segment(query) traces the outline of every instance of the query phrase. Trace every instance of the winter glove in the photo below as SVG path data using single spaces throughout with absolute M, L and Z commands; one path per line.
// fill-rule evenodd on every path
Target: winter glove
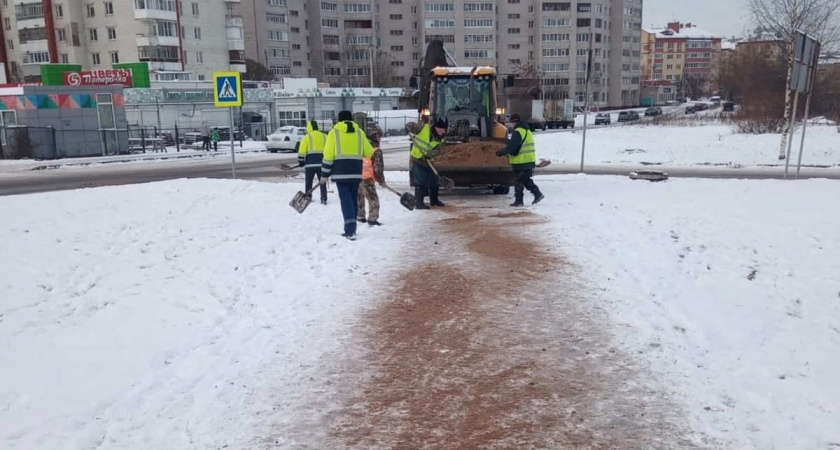
M 327 183 L 328 179 L 328 177 L 321 177 L 319 181 L 319 184 L 324 185 Z

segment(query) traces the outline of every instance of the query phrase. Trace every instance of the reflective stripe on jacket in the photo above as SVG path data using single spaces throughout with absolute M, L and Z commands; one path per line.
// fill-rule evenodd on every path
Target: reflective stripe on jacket
M 432 128 L 429 124 L 425 124 L 418 134 L 414 136 L 413 143 L 410 154 L 412 158 L 419 160 L 426 158 L 433 158 L 437 152 L 436 151 L 442 142 L 437 140 L 432 139 Z
M 350 180 L 362 180 L 363 159 L 372 157 L 374 151 L 363 130 L 356 124 L 350 121 L 345 121 L 335 125 L 327 136 L 322 163 L 322 175 L 331 178 L 335 181 Z M 352 125 L 353 131 L 347 132 Z
M 312 126 L 312 122 L 307 122 L 307 135 L 303 137 L 299 145 L 298 156 L 298 160 L 301 165 L 307 168 L 320 168 L 322 163 L 323 154 L 323 150 L 325 146 L 326 138 L 326 134 L 318 130 L 314 130 Z
M 534 136 L 531 131 L 525 128 L 516 127 L 515 131 L 520 135 L 522 143 L 517 154 L 515 155 L 509 153 L 509 161 L 511 165 L 516 166 L 515 168 L 522 168 L 526 169 L 535 167 L 536 159 L 536 152 Z

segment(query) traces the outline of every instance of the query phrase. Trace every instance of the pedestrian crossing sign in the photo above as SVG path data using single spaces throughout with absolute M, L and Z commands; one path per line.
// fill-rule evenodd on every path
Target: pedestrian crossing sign
M 214 96 L 215 106 L 220 107 L 242 107 L 242 102 L 241 74 L 238 72 L 214 72 L 213 76 L 214 82 Z

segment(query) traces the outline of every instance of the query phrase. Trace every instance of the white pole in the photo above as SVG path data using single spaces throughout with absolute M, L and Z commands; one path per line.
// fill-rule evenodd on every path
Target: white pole
M 804 145 L 806 131 L 809 111 L 812 95 L 812 93 L 808 93 L 808 98 L 806 102 L 805 113 L 803 120 L 803 126 L 798 159 L 796 175 L 796 179 L 799 179 Z
M 786 157 L 784 175 L 784 179 L 787 179 L 789 167 L 789 163 L 792 145 L 792 139 L 795 132 L 795 128 L 799 93 L 798 89 L 795 94 L 793 105 L 793 110 L 791 114 L 790 119 L 788 130 L 787 150 Z
M 585 91 L 584 114 L 583 133 L 581 155 L 580 173 L 584 173 L 586 139 L 588 118 L 589 100 L 590 69 L 592 58 L 592 48 L 594 37 L 590 28 L 586 70 L 585 81 Z
M 232 178 L 236 178 L 235 158 L 234 135 L 234 120 L 233 107 L 229 107 L 230 121 L 230 136 L 231 160 Z

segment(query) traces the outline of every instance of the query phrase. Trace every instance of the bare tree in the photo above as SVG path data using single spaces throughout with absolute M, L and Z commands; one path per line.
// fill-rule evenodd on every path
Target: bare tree
M 273 80 L 273 76 L 268 68 L 264 65 L 258 61 L 251 59 L 245 59 L 246 66 L 246 70 L 245 79 L 252 81 L 269 81 Z
M 397 72 L 392 63 L 394 60 L 389 53 L 381 51 L 376 51 L 376 57 L 373 66 L 373 78 L 375 87 L 399 87 L 396 80 Z
M 749 0 L 749 8 L 754 20 L 759 27 L 787 43 L 788 63 L 787 85 L 789 85 L 792 77 L 794 39 L 798 31 L 802 31 L 819 39 L 827 50 L 832 48 L 840 42 L 840 16 L 840 1 L 836 0 Z M 784 120 L 780 150 L 779 159 L 785 159 L 788 137 L 791 125 L 792 97 L 790 89 L 786 89 L 785 100 Z

